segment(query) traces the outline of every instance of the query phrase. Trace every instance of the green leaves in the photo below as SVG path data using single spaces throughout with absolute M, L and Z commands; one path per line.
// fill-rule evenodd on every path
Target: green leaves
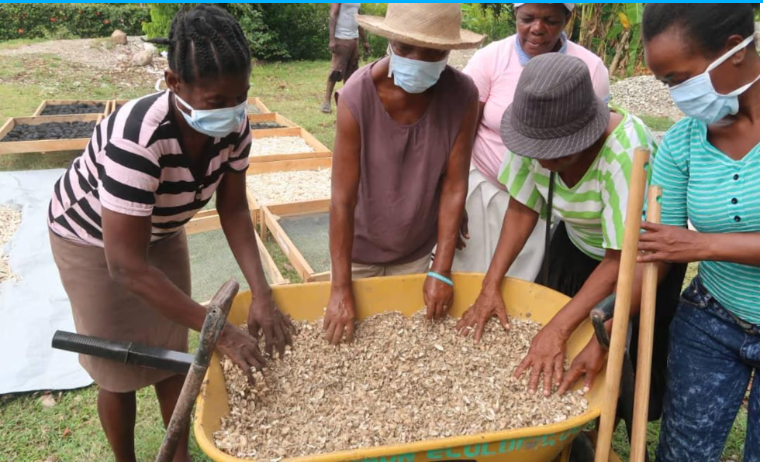
M 40 38 L 62 36 L 60 37 L 74 36 L 84 38 L 107 37 L 116 29 L 122 30 L 129 35 L 137 35 L 141 33 L 142 23 L 149 20 L 149 10 L 133 5 L 43 3 L 20 4 L 16 3 L 0 3 L 0 41 L 23 38 Z

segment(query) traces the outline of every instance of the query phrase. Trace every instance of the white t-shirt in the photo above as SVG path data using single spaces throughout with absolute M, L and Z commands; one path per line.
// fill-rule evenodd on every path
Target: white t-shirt
M 359 38 L 358 25 L 356 18 L 361 4 L 359 3 L 341 3 L 335 31 L 335 38 L 349 40 L 353 40 Z

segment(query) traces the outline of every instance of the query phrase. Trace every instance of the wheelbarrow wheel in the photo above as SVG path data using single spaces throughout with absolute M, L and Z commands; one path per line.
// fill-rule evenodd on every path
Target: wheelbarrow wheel
M 595 458 L 595 445 L 586 432 L 582 432 L 573 440 L 570 455 L 569 462 L 594 462 Z

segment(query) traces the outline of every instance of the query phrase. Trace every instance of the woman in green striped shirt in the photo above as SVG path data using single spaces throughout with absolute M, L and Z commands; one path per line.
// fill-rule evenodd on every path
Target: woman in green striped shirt
M 594 337 L 573 362 L 567 374 L 563 376 L 564 355 L 567 340 L 595 305 L 613 293 L 616 288 L 632 164 L 635 149 L 642 146 L 656 151 L 656 143 L 649 130 L 641 120 L 621 110 L 611 109 L 595 96 L 585 66 L 578 59 L 558 54 L 549 54 L 532 59 L 521 75 L 513 104 L 506 111 L 502 125 L 502 138 L 509 150 L 499 179 L 506 185 L 511 197 L 497 249 L 477 300 L 457 325 L 466 335 L 473 326 L 478 341 L 487 319 L 496 314 L 504 326 L 509 326 L 499 287 L 507 269 L 524 245 L 540 215 L 546 213 L 549 186 L 553 183 L 553 214 L 561 220 L 554 232 L 546 262 L 549 267 L 548 286 L 573 298 L 534 339 L 529 353 L 514 373 L 517 377 L 530 369 L 530 390 L 536 391 L 542 374 L 544 394 L 550 394 L 555 384 L 561 394 L 584 374 L 588 387 L 604 364 L 606 354 Z M 659 416 L 666 372 L 668 326 L 678 300 L 685 267 L 677 266 L 669 273 L 662 271 L 663 280 L 658 293 L 659 314 L 655 336 L 652 418 Z
M 752 378 L 753 384 L 749 397 L 744 461 L 760 461 L 760 139 L 760 59 L 753 42 L 754 12 L 750 4 L 649 4 L 644 12 L 643 29 L 647 64 L 657 78 L 669 86 L 673 99 L 687 116 L 667 133 L 657 156 L 652 181 L 663 188 L 661 225 L 645 224 L 640 241 L 641 261 L 680 262 L 699 262 L 699 274 L 683 294 L 671 328 L 667 391 L 657 461 L 718 461 Z M 689 219 L 697 231 L 686 229 Z

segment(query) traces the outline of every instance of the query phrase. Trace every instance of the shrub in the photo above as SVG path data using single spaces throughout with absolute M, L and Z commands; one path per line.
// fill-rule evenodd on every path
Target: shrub
M 516 25 L 513 10 L 508 4 L 494 4 L 464 3 L 462 6 L 462 24 L 464 28 L 478 33 L 486 35 L 485 44 L 506 38 L 516 32 Z
M 178 11 L 185 5 L 181 3 L 155 3 L 149 4 L 150 18 L 150 22 L 143 24 L 142 29 L 148 39 L 160 37 L 164 38 L 168 37 L 171 23 Z M 185 4 L 190 8 L 197 4 Z
M 265 22 L 261 4 L 235 3 L 227 4 L 227 9 L 238 21 L 248 41 L 252 54 L 254 58 L 267 61 L 284 59 L 292 57 L 289 50 L 279 39 L 278 33 L 271 31 Z
M 264 21 L 268 28 L 277 38 L 279 44 L 287 51 L 290 58 L 297 60 L 330 59 L 329 40 L 329 3 L 277 3 L 275 4 L 261 4 Z
M 367 32 L 366 35 L 371 46 L 371 55 L 377 58 L 385 56 L 387 51 L 388 41 L 386 38 L 373 34 Z M 362 3 L 361 6 L 360 14 L 384 17 L 386 15 L 387 3 Z
M 142 30 L 142 24 L 150 19 L 148 9 L 133 5 L 85 4 L 42 3 L 8 3 L 0 5 L 0 41 L 21 38 L 64 38 L 77 37 L 86 38 L 107 37 L 116 29 L 122 30 L 129 35 L 139 35 Z

